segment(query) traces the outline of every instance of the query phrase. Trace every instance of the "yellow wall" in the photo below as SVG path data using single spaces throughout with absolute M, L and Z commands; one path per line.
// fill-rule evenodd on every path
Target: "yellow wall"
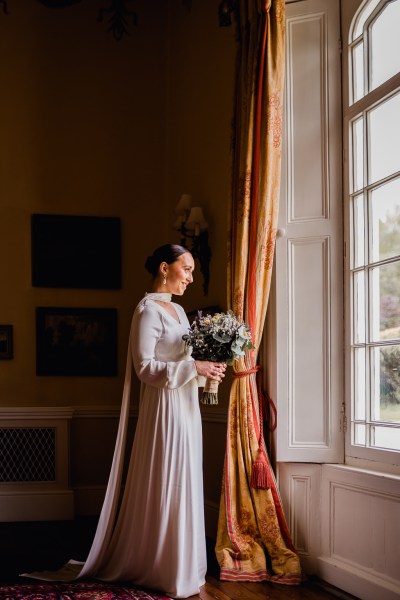
M 210 229 L 210 243 L 212 251 L 210 292 L 208 298 L 201 297 L 201 275 L 197 273 L 198 280 L 194 291 L 188 292 L 188 302 L 190 309 L 206 304 L 217 304 L 226 309 L 226 267 L 227 213 L 230 191 L 230 152 L 235 48 L 233 28 L 220 28 L 218 22 L 216 2 L 193 0 L 190 13 L 184 8 L 179 0 L 171 1 L 169 45 L 168 105 L 168 141 L 166 160 L 168 175 L 168 200 L 174 204 L 182 191 L 189 191 L 193 196 L 193 201 L 203 206 Z
M 49 9 L 37 2 L 9 3 L 9 16 L 0 12 L 0 298 L 0 323 L 14 325 L 14 360 L 0 362 L 0 406 L 120 406 L 128 331 L 133 308 L 151 283 L 143 267 L 145 257 L 159 244 L 180 239 L 173 230 L 174 208 L 182 192 L 192 193 L 195 203 L 203 205 L 210 228 L 210 244 L 213 252 L 209 296 L 203 297 L 202 278 L 197 266 L 196 281 L 181 301 L 187 310 L 213 304 L 226 308 L 226 219 L 230 190 L 230 148 L 235 46 L 233 28 L 219 28 L 215 0 L 193 0 L 190 8 L 180 0 L 138 0 L 132 5 L 138 13 L 138 27 L 131 27 L 130 34 L 117 43 L 96 18 L 102 2 L 82 2 L 65 9 Z M 34 213 L 120 216 L 122 224 L 122 290 L 115 291 L 33 288 L 31 284 L 30 215 Z M 35 306 L 115 307 L 118 311 L 118 377 L 38 377 L 35 373 Z M 218 470 L 208 469 L 209 493 L 217 502 L 224 445 L 220 440 L 215 444 L 217 459 L 211 450 L 216 426 L 224 439 L 224 425 L 205 426 L 207 456 L 218 463 Z M 79 452 L 79 427 L 73 425 L 73 464 L 80 483 L 85 481 L 85 469 L 76 457 L 87 458 L 87 474 L 90 468 L 91 454 Z M 226 405 L 228 384 L 221 391 L 221 402 Z
M 0 78 L 2 90 L 0 96 L 0 322 L 14 324 L 15 359 L 9 362 L 0 362 L 0 405 L 67 405 L 117 403 L 120 399 L 128 330 L 132 309 L 149 282 L 143 267 L 144 258 L 166 233 L 164 169 L 166 143 L 165 124 L 165 56 L 166 36 L 164 3 L 160 0 L 156 20 L 148 3 L 140 2 L 140 26 L 132 30 L 131 36 L 118 43 L 105 30 L 107 26 L 96 21 L 98 3 L 81 3 L 67 9 L 49 9 L 36 2 L 11 3 L 8 17 L 0 13 Z M 122 221 L 123 255 L 123 286 L 121 291 L 101 291 L 31 288 L 30 215 L 35 212 L 69 214 L 120 216 Z M 76 306 L 117 307 L 119 317 L 119 378 L 70 378 L 36 377 L 35 372 L 35 306 Z
M 65 9 L 48 9 L 37 2 L 11 4 L 8 16 L 0 14 L 0 78 L 2 90 L 0 97 L 0 323 L 14 325 L 15 360 L 0 363 L 0 404 L 58 405 L 117 402 L 123 374 L 125 347 L 132 308 L 150 282 L 142 266 L 145 258 L 157 244 L 180 239 L 173 229 L 174 207 L 182 191 L 191 192 L 196 203 L 203 204 L 210 227 L 210 243 L 213 251 L 209 296 L 203 297 L 201 275 L 197 267 L 196 282 L 182 301 L 188 310 L 213 303 L 226 307 L 226 213 L 230 183 L 230 127 L 232 111 L 234 52 L 233 29 L 219 27 L 214 1 L 193 2 L 190 12 L 179 0 L 171 0 L 170 9 L 164 1 L 151 2 L 135 2 L 140 24 L 118 43 L 105 30 L 107 25 L 96 21 L 98 3 L 81 3 Z M 123 252 L 123 286 L 121 291 L 49 289 L 31 287 L 30 215 L 35 212 L 62 214 L 114 215 L 122 218 Z M 35 377 L 35 306 L 59 306 L 115 306 L 119 313 L 119 355 L 120 375 L 118 379 Z
M 191 10 L 187 11 L 179 0 L 174 0 L 171 4 L 170 16 L 168 89 L 167 93 L 168 131 L 166 161 L 168 177 L 168 201 L 172 208 L 182 192 L 191 192 L 194 203 L 202 205 L 210 228 L 210 245 L 212 250 L 210 290 L 207 298 L 202 295 L 202 279 L 197 266 L 197 279 L 184 300 L 189 310 L 215 303 L 226 310 L 226 270 L 227 210 L 230 199 L 231 131 L 233 107 L 235 55 L 234 28 L 220 28 L 218 24 L 217 3 L 210 0 L 192 0 Z M 203 424 L 204 458 L 204 490 L 206 505 L 206 528 L 208 536 L 215 537 L 226 436 L 226 422 L 213 422 L 205 418 Z M 219 396 L 220 407 L 210 409 L 208 413 L 227 407 L 229 386 L 228 378 L 220 387 Z

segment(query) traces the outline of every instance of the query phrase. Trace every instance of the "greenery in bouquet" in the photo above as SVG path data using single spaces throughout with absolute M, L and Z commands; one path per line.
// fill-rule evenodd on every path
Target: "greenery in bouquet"
M 192 355 L 195 360 L 204 360 L 225 363 L 228 365 L 232 365 L 234 361 L 245 355 L 246 351 L 254 349 L 251 336 L 251 330 L 247 324 L 238 319 L 230 309 L 227 313 L 217 313 L 213 315 L 208 314 L 204 315 L 199 311 L 197 316 L 190 328 L 189 333 L 182 336 L 186 344 L 192 347 Z M 204 390 L 202 399 L 203 403 L 212 404 L 217 404 L 217 383 L 212 390 L 207 383 Z
M 184 335 L 183 338 L 188 346 L 192 346 L 192 356 L 197 360 L 206 360 L 216 362 L 223 362 L 229 365 L 244 355 L 246 351 L 254 348 L 251 338 L 251 330 L 245 323 L 238 320 L 232 311 L 225 313 L 217 313 L 213 315 L 203 315 L 200 310 L 198 314 L 190 328 L 189 333 Z

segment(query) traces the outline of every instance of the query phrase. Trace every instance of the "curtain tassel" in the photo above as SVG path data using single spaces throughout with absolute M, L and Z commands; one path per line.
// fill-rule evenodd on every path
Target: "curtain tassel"
M 264 451 L 260 447 L 257 452 L 257 456 L 252 466 L 251 479 L 250 484 L 252 488 L 257 489 L 269 489 L 270 487 L 269 474 L 268 465 Z
M 259 425 L 260 429 L 258 442 L 259 446 L 256 458 L 252 466 L 250 482 L 250 486 L 255 489 L 269 489 L 271 485 L 268 461 L 263 446 L 263 416 L 268 412 L 266 407 L 268 403 L 275 408 L 273 403 L 264 393 L 262 389 L 260 376 L 262 369 L 261 365 L 258 365 L 246 371 L 238 372 L 234 373 L 234 378 L 240 378 L 245 377 L 251 374 L 258 374 L 257 381 L 259 408 Z M 276 409 L 274 410 L 275 420 L 274 428 L 271 431 L 276 428 Z

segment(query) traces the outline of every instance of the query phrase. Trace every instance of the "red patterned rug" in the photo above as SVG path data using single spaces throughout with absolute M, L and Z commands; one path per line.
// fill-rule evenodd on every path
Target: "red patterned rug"
M 4 585 L 0 586 L 0 599 L 3 600 L 133 600 L 169 600 L 166 596 L 159 594 L 134 588 L 104 583 L 90 582 L 75 582 L 66 584 L 58 583 L 54 584 L 44 583 Z

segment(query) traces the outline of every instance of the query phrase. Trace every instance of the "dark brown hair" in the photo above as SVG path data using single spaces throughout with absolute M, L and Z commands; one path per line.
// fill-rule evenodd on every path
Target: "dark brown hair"
M 155 278 L 158 274 L 160 263 L 165 262 L 170 265 L 177 260 L 182 254 L 189 252 L 186 248 L 180 245 L 172 244 L 165 244 L 155 250 L 151 256 L 147 257 L 145 264 L 146 270 Z

